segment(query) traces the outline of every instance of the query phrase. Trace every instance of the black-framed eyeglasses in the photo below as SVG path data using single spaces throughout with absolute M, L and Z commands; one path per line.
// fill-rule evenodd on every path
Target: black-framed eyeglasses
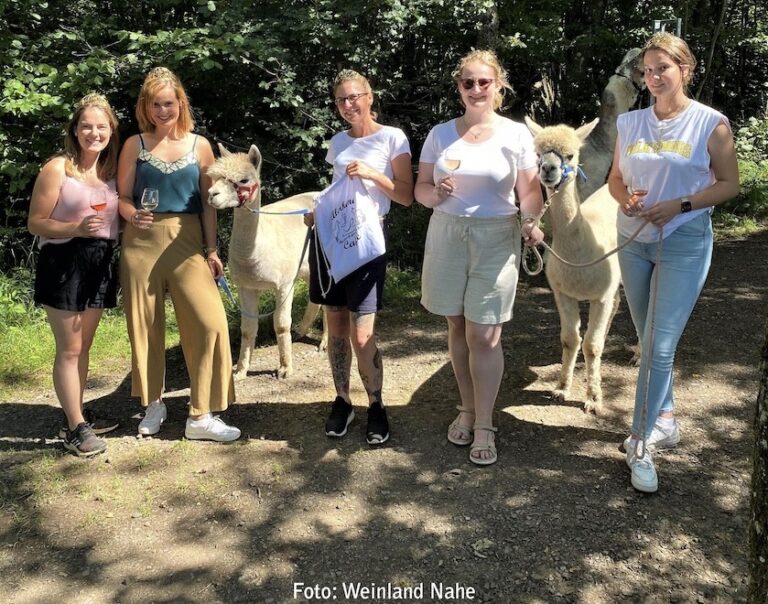
M 367 91 L 363 93 L 359 93 L 351 94 L 347 96 L 343 97 L 337 97 L 333 100 L 337 106 L 342 106 L 347 101 L 351 104 L 355 103 L 362 97 L 369 94 Z
M 495 81 L 495 79 L 489 78 L 480 78 L 476 79 L 472 78 L 462 78 L 460 81 L 462 86 L 465 90 L 469 90 L 473 89 L 477 85 L 482 90 L 486 89 L 489 85 Z

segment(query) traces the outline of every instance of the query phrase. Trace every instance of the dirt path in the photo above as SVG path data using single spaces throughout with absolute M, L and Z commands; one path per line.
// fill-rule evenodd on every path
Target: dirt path
M 105 456 L 86 462 L 61 453 L 54 436 L 61 418 L 53 397 L 0 403 L 0 589 L 13 603 L 48 602 L 63 598 L 84 602 L 286 602 L 303 601 L 414 602 L 734 602 L 744 598 L 752 417 L 757 390 L 757 363 L 768 299 L 768 232 L 744 240 L 717 244 L 711 277 L 682 341 L 677 359 L 676 388 L 684 439 L 677 451 L 657 456 L 661 490 L 653 497 L 634 492 L 618 445 L 627 433 L 636 371 L 628 366 L 633 329 L 623 304 L 609 339 L 603 366 L 606 414 L 598 419 L 581 413 L 579 402 L 584 393 L 579 365 L 573 400 L 558 406 L 547 399 L 559 366 L 558 318 L 544 278 L 523 279 L 514 319 L 505 332 L 506 370 L 497 412 L 499 463 L 484 470 L 467 463 L 467 450 L 446 443 L 445 431 L 458 396 L 446 355 L 444 321 L 428 316 L 416 303 L 382 313 L 380 338 L 386 369 L 385 398 L 394 432 L 388 446 L 374 450 L 364 444 L 364 395 L 356 378 L 354 395 L 358 416 L 345 439 L 330 442 L 321 431 L 332 393 L 325 357 L 307 340 L 294 346 L 296 374 L 289 382 L 274 379 L 277 351 L 271 340 L 257 350 L 250 377 L 238 385 L 239 404 L 229 411 L 229 419 L 243 429 L 244 439 L 229 446 L 182 441 L 185 390 L 169 395 L 170 416 L 159 438 L 136 439 L 137 407 L 127 394 L 125 375 L 101 376 L 93 388 L 94 407 L 124 419 Z M 174 388 L 184 388 L 179 351 L 172 351 Z M 381 590 L 352 597 L 348 590 L 356 585 Z

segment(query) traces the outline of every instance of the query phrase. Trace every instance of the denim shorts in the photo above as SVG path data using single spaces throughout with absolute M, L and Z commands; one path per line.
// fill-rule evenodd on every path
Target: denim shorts
M 74 238 L 62 244 L 47 243 L 41 248 L 37 264 L 34 287 L 34 301 L 38 304 L 49 306 L 59 310 L 80 312 L 90 308 L 96 309 L 113 308 L 117 303 L 118 274 L 113 261 L 115 242 L 108 239 Z

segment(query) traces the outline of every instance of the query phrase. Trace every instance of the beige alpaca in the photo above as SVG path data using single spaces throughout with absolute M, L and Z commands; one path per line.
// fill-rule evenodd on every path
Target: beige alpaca
M 577 186 L 580 199 L 585 200 L 597 190 L 605 184 L 612 161 L 617 134 L 616 122 L 618 115 L 627 111 L 635 104 L 644 84 L 642 66 L 637 59 L 642 50 L 635 48 L 628 51 L 609 80 L 601 96 L 601 100 L 598 125 L 592 131 L 581 149 L 580 154 L 583 172 L 587 177 L 586 181 L 578 181 Z
M 576 189 L 575 172 L 564 178 L 563 172 L 567 165 L 575 170 L 579 160 L 579 149 L 599 120 L 594 121 L 576 130 L 562 125 L 542 128 L 526 117 L 526 122 L 534 137 L 534 146 L 540 157 L 539 176 L 548 193 L 550 204 L 548 215 L 553 231 L 552 249 L 561 257 L 573 263 L 588 263 L 615 249 L 617 242 L 617 205 L 609 193 L 606 184 L 581 205 Z M 572 382 L 574 368 L 580 345 L 584 356 L 587 381 L 587 398 L 584 409 L 597 414 L 602 408 L 601 361 L 605 340 L 613 317 L 619 305 L 620 270 L 616 254 L 603 261 L 588 268 L 572 268 L 550 256 L 546 264 L 546 275 L 554 295 L 561 323 L 562 364 L 559 381 L 552 397 L 561 402 L 568 397 Z M 579 301 L 589 301 L 589 319 L 583 342 L 581 343 Z
M 260 183 L 261 153 L 253 144 L 248 153 L 231 153 L 219 144 L 221 156 L 207 171 L 213 181 L 207 202 L 216 209 L 234 208 L 228 263 L 233 280 L 238 288 L 241 312 L 241 347 L 234 378 L 243 379 L 247 375 L 258 330 L 259 300 L 262 293 L 271 289 L 276 290 L 273 322 L 278 344 L 279 360 L 278 377 L 285 378 L 292 374 L 291 310 L 294 292 L 294 283 L 297 277 L 308 278 L 308 252 L 299 267 L 299 261 L 307 234 L 302 215 L 281 215 L 255 213 L 250 210 L 261 210 Z M 304 208 L 312 209 L 315 192 L 297 195 L 270 205 L 265 209 L 270 212 L 287 212 Z M 300 338 L 307 333 L 318 314 L 319 305 L 308 303 L 303 319 L 296 332 Z M 327 335 L 324 331 L 320 347 L 324 349 L 327 342 Z

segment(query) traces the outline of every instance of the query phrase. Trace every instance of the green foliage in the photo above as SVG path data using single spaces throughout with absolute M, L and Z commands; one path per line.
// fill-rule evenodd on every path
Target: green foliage
M 33 181 L 42 163 L 60 149 L 63 128 L 73 102 L 94 88 L 107 95 L 120 115 L 122 137 L 137 131 L 133 114 L 140 83 L 150 68 L 160 63 L 178 72 L 192 99 L 199 132 L 236 150 L 257 143 L 264 154 L 264 195 L 266 202 L 327 185 L 331 172 L 324 159 L 328 138 L 343 127 L 330 101 L 330 84 L 340 67 L 353 67 L 369 76 L 376 91 L 376 107 L 383 123 L 402 127 L 411 140 L 415 165 L 426 133 L 436 123 L 455 116 L 460 109 L 450 74 L 458 58 L 472 47 L 493 47 L 507 67 L 515 94 L 508 95 L 504 111 L 515 119 L 531 113 L 543 122 L 580 123 L 595 115 L 600 92 L 626 50 L 641 43 L 650 32 L 651 20 L 677 14 L 684 18 L 684 33 L 702 63 L 706 61 L 720 4 L 701 1 L 665 3 L 603 0 L 589 4 L 553 0 L 502 3 L 492 0 L 378 0 L 374 2 L 275 0 L 160 0 L 138 3 L 86 0 L 0 0 L 0 189 L 7 194 L 0 208 L 0 268 L 33 264 L 31 237 L 26 233 L 25 220 Z M 701 98 L 740 122 L 763 111 L 766 103 L 765 74 L 768 70 L 768 47 L 765 43 L 768 5 L 756 0 L 735 0 L 730 3 Z M 428 212 L 416 208 L 392 213 L 389 222 L 393 261 L 399 265 L 418 267 Z M 228 221 L 221 221 L 223 240 L 227 239 Z

